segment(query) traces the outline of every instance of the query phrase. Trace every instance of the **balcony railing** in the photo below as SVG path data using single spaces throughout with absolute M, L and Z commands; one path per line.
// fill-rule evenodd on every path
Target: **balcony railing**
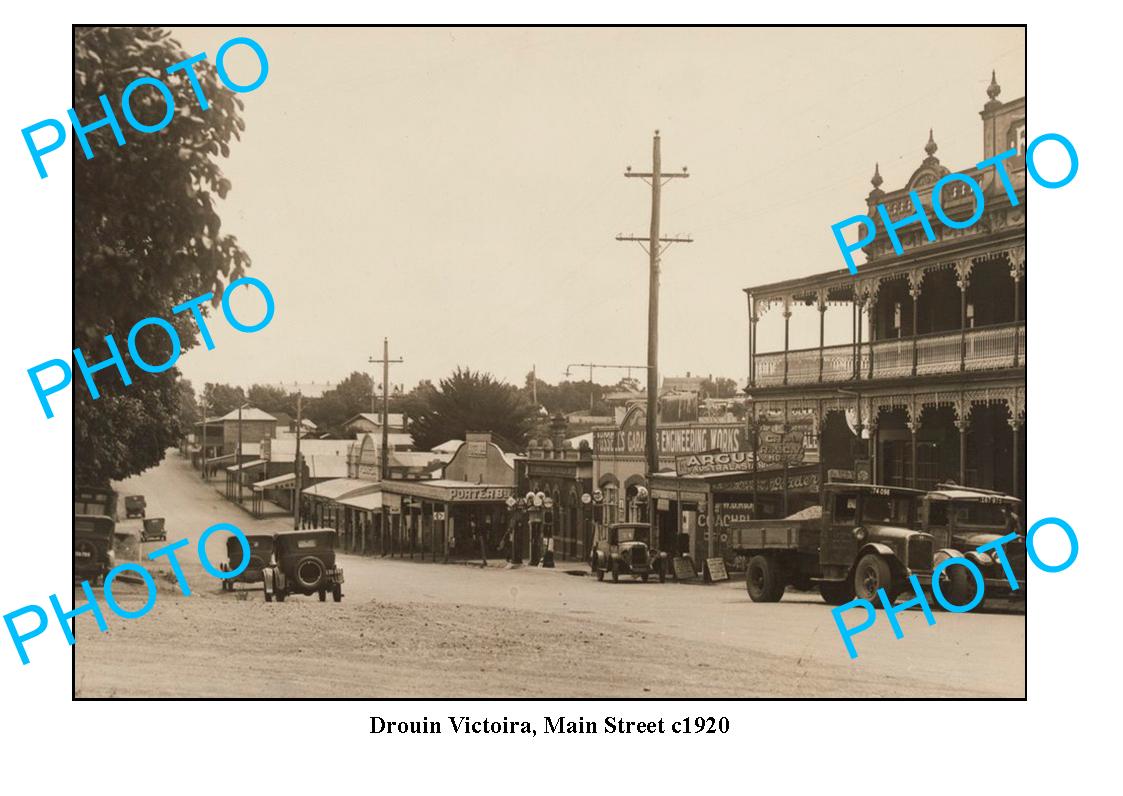
M 756 354 L 754 360 L 755 376 L 753 386 L 767 386 L 846 382 L 854 380 L 886 379 L 959 372 L 992 370 L 1025 366 L 1025 324 L 1018 323 L 884 340 L 826 347 Z

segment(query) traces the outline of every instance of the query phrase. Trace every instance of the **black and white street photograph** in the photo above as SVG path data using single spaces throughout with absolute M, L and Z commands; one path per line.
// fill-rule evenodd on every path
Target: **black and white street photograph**
M 28 177 L 48 184 L 73 171 L 73 350 L 19 375 L 36 422 L 73 422 L 73 601 L 102 609 L 74 616 L 73 699 L 1027 699 L 1027 581 L 1065 577 L 1041 566 L 1027 511 L 1027 193 L 1044 187 L 1058 204 L 1077 190 L 1063 181 L 1067 138 L 1026 127 L 1026 27 L 969 27 L 245 27 L 74 26 L 72 112 L 28 134 Z M 54 627 L 23 644 L 30 657 L 63 639 Z

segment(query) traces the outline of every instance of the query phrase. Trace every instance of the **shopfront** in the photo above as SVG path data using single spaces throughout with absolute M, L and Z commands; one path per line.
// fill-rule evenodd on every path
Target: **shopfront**
M 753 519 L 773 519 L 783 517 L 819 503 L 820 485 L 820 468 L 817 464 L 758 470 L 755 476 L 751 471 L 686 474 L 660 473 L 653 478 L 650 497 L 654 511 L 655 539 L 660 549 L 680 555 L 691 554 L 696 562 L 707 557 L 724 557 L 729 565 L 735 564 L 734 558 L 728 548 L 729 533 L 743 523 Z
M 514 459 L 499 448 L 487 433 L 469 433 L 445 468 L 446 478 L 414 481 L 390 480 L 381 483 L 385 504 L 394 499 L 399 502 L 399 515 L 390 515 L 388 547 L 392 555 L 443 561 L 450 557 L 474 557 L 480 555 L 480 536 L 484 537 L 488 555 L 496 556 L 505 536 L 508 512 L 505 500 L 515 495 Z

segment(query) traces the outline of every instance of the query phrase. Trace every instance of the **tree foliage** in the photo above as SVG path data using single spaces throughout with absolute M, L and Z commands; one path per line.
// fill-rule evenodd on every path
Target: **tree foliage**
M 226 384 L 208 383 L 205 387 L 205 395 L 208 408 L 207 413 L 208 418 L 219 418 L 238 408 L 238 406 L 246 402 L 246 396 L 241 386 L 233 386 Z
M 171 307 L 211 291 L 216 304 L 226 283 L 242 275 L 251 262 L 232 236 L 223 233 L 215 202 L 231 190 L 216 161 L 245 127 L 239 115 L 241 100 L 220 84 L 213 64 L 200 60 L 194 71 L 211 108 L 203 111 L 185 74 L 166 75 L 166 68 L 190 56 L 168 33 L 157 28 L 82 28 L 75 28 L 74 112 L 86 125 L 106 116 L 98 96 L 106 94 L 123 129 L 127 144 L 118 146 L 108 125 L 87 134 L 94 157 L 87 161 L 80 146 L 74 145 L 74 343 L 92 364 L 110 357 L 105 337 L 113 334 L 134 383 L 126 387 L 115 367 L 96 374 L 100 399 L 93 400 L 76 373 L 74 392 L 75 477 L 79 483 L 102 485 L 140 472 L 157 464 L 181 435 L 181 397 L 174 368 L 159 374 L 145 373 L 131 361 L 124 339 L 136 322 L 152 315 L 167 318 L 178 332 L 183 351 L 198 344 L 198 332 L 189 312 L 173 315 Z M 174 96 L 176 112 L 171 122 L 158 133 L 141 134 L 127 125 L 120 111 L 121 92 L 134 78 L 159 75 Z M 152 125 L 164 118 L 165 102 L 156 89 L 146 85 L 134 93 L 130 104 L 139 122 Z M 151 326 L 137 336 L 138 353 L 147 363 L 163 363 L 170 355 L 167 335 Z
M 296 411 L 296 395 L 276 386 L 255 384 L 250 387 L 247 393 L 247 401 L 254 406 L 268 413 L 285 413 L 295 417 Z
M 334 388 L 325 392 L 320 397 L 306 401 L 304 413 L 324 432 L 329 432 L 339 436 L 343 436 L 343 425 L 356 414 L 370 411 L 374 384 L 372 377 L 366 373 L 354 371 Z
M 604 401 L 604 396 L 615 388 L 588 381 L 562 381 L 554 385 L 538 378 L 536 389 L 538 404 L 543 407 L 552 415 L 557 413 L 568 414 L 574 412 L 590 410 L 590 392 L 592 395 L 592 414 L 597 415 L 607 415 L 612 413 Z M 534 389 L 534 371 L 527 373 L 523 393 L 526 400 L 533 402 Z
M 440 381 L 438 386 L 412 392 L 406 399 L 406 412 L 410 419 L 409 429 L 418 450 L 428 450 L 450 439 L 463 439 L 468 431 L 490 431 L 495 442 L 506 450 L 517 450 L 523 448 L 537 412 L 526 398 L 525 391 L 520 390 L 485 373 L 475 372 L 465 368 L 458 368 L 452 375 Z

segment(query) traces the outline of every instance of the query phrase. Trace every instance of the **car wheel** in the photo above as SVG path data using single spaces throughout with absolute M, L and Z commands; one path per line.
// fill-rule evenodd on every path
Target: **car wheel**
M 898 595 L 894 590 L 892 572 L 887 562 L 882 556 L 875 554 L 867 554 L 861 558 L 854 572 L 854 593 L 856 597 L 867 600 L 876 605 L 881 602 L 878 598 L 878 589 L 884 589 L 891 602 Z
M 597 568 L 595 572 L 597 580 L 603 582 L 605 574 L 604 570 Z
M 839 582 L 819 582 L 819 591 L 823 599 L 827 604 L 836 606 L 841 605 L 853 599 L 854 595 L 850 581 L 843 581 Z
M 954 566 L 946 569 L 948 577 L 948 586 L 945 599 L 958 607 L 964 606 L 971 603 L 975 599 L 977 592 L 977 584 L 966 566 Z M 985 601 L 984 597 L 972 610 L 976 610 L 983 607 Z M 939 601 L 933 601 L 941 607 Z
M 275 595 L 277 602 L 283 602 L 285 599 L 285 593 L 281 591 L 277 591 Z
M 620 571 L 619 562 L 614 559 L 611 563 L 611 576 L 614 583 L 619 581 Z
M 318 592 L 318 598 L 320 602 L 326 602 L 326 590 L 322 587 Z
M 340 584 L 335 584 L 333 588 L 332 594 L 334 602 L 341 602 L 343 594 L 342 593 L 342 589 Z
M 785 587 L 781 573 L 773 560 L 765 556 L 758 556 L 751 558 L 746 569 L 746 586 L 750 599 L 755 602 L 777 602 L 781 600 Z
M 648 582 L 649 578 L 649 573 L 643 573 L 641 576 L 641 581 L 645 583 Z

